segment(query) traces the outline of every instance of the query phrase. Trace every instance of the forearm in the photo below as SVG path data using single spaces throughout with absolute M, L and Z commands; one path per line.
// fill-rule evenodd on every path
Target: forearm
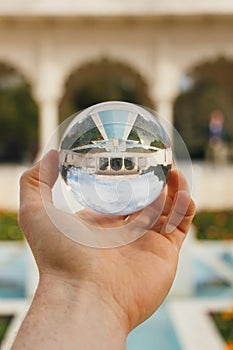
M 116 315 L 115 311 L 98 292 L 94 293 L 92 289 L 73 286 L 64 281 L 57 281 L 50 278 L 44 278 L 40 283 L 28 313 L 20 329 L 13 345 L 12 350 L 30 349 L 37 350 L 51 349 L 72 350 L 82 349 L 89 350 L 118 350 L 125 349 L 126 337 L 127 333 L 125 329 L 124 321 Z

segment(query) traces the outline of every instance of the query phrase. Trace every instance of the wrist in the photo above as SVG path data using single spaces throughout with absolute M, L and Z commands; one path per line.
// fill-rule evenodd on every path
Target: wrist
M 82 342 L 87 342 L 83 348 L 88 349 L 110 349 L 124 349 L 126 340 L 129 330 L 127 317 L 119 305 L 107 291 L 96 284 L 92 282 L 86 281 L 79 282 L 59 278 L 56 276 L 43 274 L 41 277 L 35 298 L 38 299 L 48 306 L 51 311 L 61 312 L 67 315 L 70 323 L 75 324 L 77 329 L 79 329 L 78 340 L 80 344 L 80 332 L 83 338 Z
M 121 350 L 125 349 L 127 332 L 124 316 L 107 294 L 97 286 L 88 282 L 77 283 L 77 282 L 59 278 L 56 276 L 48 274 L 42 274 L 40 280 L 37 290 L 28 313 L 21 327 L 13 345 L 12 350 L 30 350 L 33 343 L 33 350 L 40 350 L 46 349 L 55 350 L 59 349 L 64 350 L 75 350 L 79 349 L 92 350 Z

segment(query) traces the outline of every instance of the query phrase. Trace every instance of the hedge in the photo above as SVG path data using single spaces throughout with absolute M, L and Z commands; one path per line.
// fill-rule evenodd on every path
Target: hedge
M 233 210 L 223 210 L 221 211 L 201 211 L 197 213 L 193 221 L 193 223 L 196 229 L 196 235 L 198 239 L 203 240 L 224 240 L 233 239 Z
M 19 241 L 23 240 L 23 235 L 18 225 L 17 218 L 17 213 L 15 212 L 4 211 L 0 211 L 0 240 L 7 240 L 12 241 L 14 240 Z

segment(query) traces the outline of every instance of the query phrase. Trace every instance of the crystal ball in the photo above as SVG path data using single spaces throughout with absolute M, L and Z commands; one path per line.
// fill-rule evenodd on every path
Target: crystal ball
M 104 102 L 90 107 L 75 115 L 65 132 L 60 143 L 59 158 L 59 166 L 60 174 L 65 184 L 66 191 L 70 191 L 75 200 L 83 206 L 100 213 L 111 215 L 127 215 L 143 209 L 151 203 L 159 196 L 165 185 L 173 162 L 171 145 L 167 133 L 160 123 L 156 114 L 140 106 L 125 102 L 115 101 L 117 102 Z

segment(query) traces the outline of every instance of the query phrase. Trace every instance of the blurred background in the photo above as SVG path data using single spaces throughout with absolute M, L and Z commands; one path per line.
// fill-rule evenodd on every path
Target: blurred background
M 43 0 L 36 2 L 29 0 L 9 0 L 0 2 L 0 349 L 7 349 L 34 292 L 38 276 L 34 262 L 17 224 L 18 196 L 18 181 L 21 174 L 40 155 L 57 126 L 74 112 L 99 102 L 110 100 L 122 100 L 146 106 L 155 110 L 173 124 L 185 142 L 191 156 L 193 167 L 192 192 L 197 205 L 197 214 L 181 254 L 176 280 L 166 301 L 152 317 L 132 332 L 128 338 L 127 350 L 151 349 L 176 350 L 212 350 L 233 349 L 233 116 L 233 0 L 193 0 L 185 1 L 113 0 L 107 1 Z

